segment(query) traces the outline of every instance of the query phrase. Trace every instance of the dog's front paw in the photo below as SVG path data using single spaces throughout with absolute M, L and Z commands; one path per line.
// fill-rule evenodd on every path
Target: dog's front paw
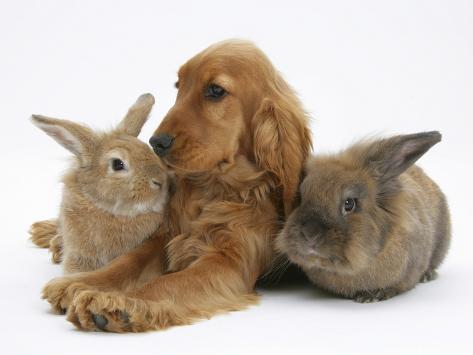
M 120 333 L 127 332 L 142 332 L 150 330 L 164 329 L 174 325 L 182 325 L 191 323 L 193 319 L 192 320 L 185 317 L 182 309 L 170 301 L 161 301 L 157 302 L 141 299 L 134 294 L 129 294 L 118 292 L 82 291 L 75 296 L 67 313 L 67 319 L 80 329 L 87 330 L 100 330 Z
M 67 313 L 67 319 L 80 329 L 87 330 L 101 330 L 121 333 L 124 332 L 131 332 L 144 331 L 143 325 L 148 324 L 143 316 L 150 310 L 145 301 L 129 298 L 125 294 L 117 292 L 84 291 L 79 293 L 75 296 Z M 132 315 L 134 322 L 130 320 Z
M 87 285 L 83 283 L 77 278 L 73 276 L 62 277 L 56 278 L 47 283 L 42 292 L 42 298 L 47 300 L 51 305 L 54 311 L 60 314 L 64 314 L 69 307 L 76 293 L 83 290 L 90 289 Z

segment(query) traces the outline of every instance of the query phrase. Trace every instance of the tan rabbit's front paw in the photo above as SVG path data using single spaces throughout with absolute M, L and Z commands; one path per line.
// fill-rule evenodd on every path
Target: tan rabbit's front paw
M 50 220 L 45 220 L 37 222 L 31 225 L 29 232 L 30 238 L 35 245 L 42 248 L 46 248 L 50 247 L 51 240 L 57 236 L 57 220 L 52 219 Z
M 63 241 L 61 235 L 57 235 L 51 239 L 49 247 L 49 251 L 52 253 L 52 259 L 53 263 L 58 264 L 62 261 L 63 257 Z
M 42 298 L 47 300 L 51 305 L 54 311 L 60 314 L 64 314 L 68 308 L 77 292 L 89 289 L 91 287 L 81 282 L 79 278 L 72 276 L 67 276 L 63 277 L 56 278 L 47 283 L 42 292 Z

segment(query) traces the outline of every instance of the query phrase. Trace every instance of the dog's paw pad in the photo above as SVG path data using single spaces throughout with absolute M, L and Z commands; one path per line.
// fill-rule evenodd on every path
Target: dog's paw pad
M 129 316 L 127 312 L 123 311 L 120 312 L 120 317 L 121 317 L 123 322 L 125 323 L 129 323 Z
M 93 321 L 97 328 L 101 330 L 106 330 L 106 327 L 108 323 L 108 319 L 101 315 L 93 313 L 92 316 Z

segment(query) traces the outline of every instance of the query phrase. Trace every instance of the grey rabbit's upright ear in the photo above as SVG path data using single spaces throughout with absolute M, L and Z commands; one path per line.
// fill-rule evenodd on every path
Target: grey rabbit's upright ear
M 65 148 L 84 161 L 91 155 L 95 148 L 96 144 L 96 137 L 92 130 L 84 126 L 67 120 L 57 119 L 39 115 L 32 115 L 31 119 L 34 124 L 54 139 Z
M 126 115 L 122 120 L 118 126 L 118 130 L 125 132 L 127 134 L 137 137 L 148 118 L 148 116 L 155 102 L 153 95 L 148 93 L 140 96 L 135 103 L 131 106 Z
M 411 166 L 434 145 L 441 141 L 441 134 L 437 131 L 432 131 L 406 135 L 401 135 L 374 142 L 369 146 L 365 156 L 365 163 L 370 170 L 373 171 L 380 180 L 385 181 L 397 177 Z

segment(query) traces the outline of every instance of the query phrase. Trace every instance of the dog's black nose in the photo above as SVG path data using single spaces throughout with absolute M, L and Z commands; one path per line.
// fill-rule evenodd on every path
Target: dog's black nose
M 173 143 L 174 137 L 169 135 L 165 133 L 161 133 L 159 134 L 151 137 L 149 141 L 149 143 L 152 147 L 155 152 L 158 156 L 162 157 L 166 155 L 170 149 Z

